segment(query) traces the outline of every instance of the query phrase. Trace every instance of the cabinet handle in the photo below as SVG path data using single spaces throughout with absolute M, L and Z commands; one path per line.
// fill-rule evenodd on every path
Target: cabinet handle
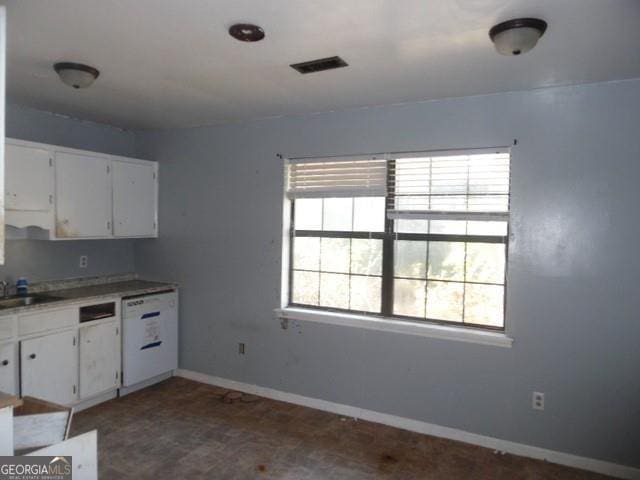
M 76 385 L 74 385 L 73 388 L 73 393 L 75 396 L 76 392 Z
M 9 360 L 5 360 L 7 359 L 3 360 L 1 364 L 2 366 L 6 366 L 9 365 L 10 361 L 9 363 Z
M 29 357 L 30 359 L 34 359 L 36 358 L 36 354 L 34 353 L 30 354 Z
M 109 220 L 107 223 L 107 229 L 110 230 L 111 230 L 111 223 Z

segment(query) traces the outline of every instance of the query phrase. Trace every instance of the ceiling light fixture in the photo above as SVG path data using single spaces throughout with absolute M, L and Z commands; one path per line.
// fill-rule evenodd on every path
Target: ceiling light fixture
M 534 48 L 538 41 L 546 31 L 547 27 L 547 23 L 543 20 L 535 18 L 521 18 L 519 19 L 514 19 L 500 23 L 490 29 L 489 35 L 494 44 L 496 49 L 500 54 L 510 56 L 523 54 Z
M 82 64 L 70 62 L 61 62 L 54 64 L 54 69 L 63 83 L 75 89 L 86 88 L 92 85 L 101 73 L 98 70 L 90 66 Z
M 265 33 L 263 29 L 259 26 L 252 24 L 240 23 L 232 25 L 229 29 L 229 34 L 234 38 L 240 41 L 247 42 L 257 42 L 261 40 L 265 37 Z

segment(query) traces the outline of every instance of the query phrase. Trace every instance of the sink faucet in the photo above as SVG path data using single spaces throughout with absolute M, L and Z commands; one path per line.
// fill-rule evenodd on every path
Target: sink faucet
M 1 282 L 0 280 L 0 293 L 2 294 L 2 298 L 7 298 L 9 295 L 9 291 L 10 285 L 6 280 L 2 280 Z

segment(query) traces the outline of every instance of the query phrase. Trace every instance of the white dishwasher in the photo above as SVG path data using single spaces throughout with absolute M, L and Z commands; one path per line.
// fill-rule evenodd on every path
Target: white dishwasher
M 122 379 L 123 387 L 130 387 L 176 369 L 178 365 L 178 295 L 176 290 L 162 292 L 139 296 L 122 298 L 122 316 L 123 368 Z

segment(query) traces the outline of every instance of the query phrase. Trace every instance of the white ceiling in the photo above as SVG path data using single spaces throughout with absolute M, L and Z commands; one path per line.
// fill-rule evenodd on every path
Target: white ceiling
M 281 115 L 288 115 L 365 106 L 607 80 L 640 77 L 640 0 L 187 0 L 16 0 L 3 2 L 8 8 L 8 99 L 12 102 L 129 128 L 185 127 Z M 523 16 L 541 17 L 550 25 L 536 49 L 520 57 L 502 57 L 495 52 L 486 32 L 497 22 Z M 88 62 L 102 72 L 92 88 L 76 91 L 60 83 L 51 66 L 56 61 Z M 351 65 L 347 68 L 307 75 L 296 73 L 288 64 L 339 54 Z M 229 25 L 241 21 L 257 23 L 266 30 L 266 40 L 255 44 L 240 43 L 226 34 Z

